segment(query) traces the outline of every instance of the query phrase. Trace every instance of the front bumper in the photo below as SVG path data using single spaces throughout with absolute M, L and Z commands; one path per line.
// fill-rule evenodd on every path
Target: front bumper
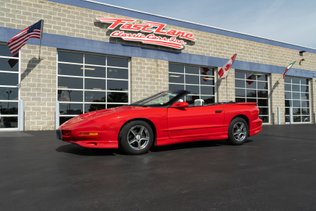
M 110 136 L 104 132 L 94 132 L 99 134 L 96 136 L 86 136 L 80 135 L 81 132 L 72 131 L 68 130 L 64 130 L 58 129 L 56 132 L 57 139 L 62 140 L 62 141 L 78 145 L 82 147 L 89 148 L 104 148 L 117 149 L 118 147 L 118 143 L 117 139 L 109 138 Z

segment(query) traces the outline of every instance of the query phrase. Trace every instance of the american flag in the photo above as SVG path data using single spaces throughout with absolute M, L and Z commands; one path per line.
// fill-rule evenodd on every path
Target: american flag
M 36 23 L 24 29 L 9 40 L 7 44 L 12 55 L 15 56 L 17 55 L 19 51 L 26 43 L 30 38 L 34 38 L 41 39 L 42 33 L 43 20 L 41 20 Z

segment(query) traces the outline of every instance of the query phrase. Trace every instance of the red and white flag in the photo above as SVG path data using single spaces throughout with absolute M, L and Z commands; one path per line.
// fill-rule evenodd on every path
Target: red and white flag
M 32 25 L 27 27 L 17 34 L 10 39 L 7 44 L 12 55 L 15 56 L 16 56 L 18 52 L 27 42 L 30 38 L 34 38 L 41 39 L 42 35 L 43 23 L 45 21 L 41 20 L 36 23 Z
M 234 62 L 237 55 L 236 52 L 224 66 L 219 68 L 218 73 L 219 79 L 222 79 L 227 77 L 228 73 L 232 66 Z
M 294 61 L 288 65 L 285 70 L 283 74 L 283 78 L 285 78 L 286 74 L 289 70 L 290 69 L 291 69 L 296 62 L 297 61 Z

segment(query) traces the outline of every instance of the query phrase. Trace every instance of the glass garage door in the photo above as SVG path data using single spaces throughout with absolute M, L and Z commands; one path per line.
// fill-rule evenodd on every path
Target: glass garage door
M 236 102 L 256 102 L 258 106 L 260 111 L 259 115 L 263 122 L 264 123 L 270 123 L 270 105 L 268 93 L 269 93 L 269 75 L 267 74 L 255 72 L 236 70 L 235 73 L 235 97 Z
M 310 100 L 310 93 L 309 80 L 305 78 L 302 78 L 286 76 L 285 81 L 285 122 L 288 123 L 311 123 Z
M 14 129 L 18 129 L 19 123 L 18 125 L 19 117 L 18 113 L 19 103 L 19 87 L 18 85 L 20 80 L 19 77 L 19 58 L 12 57 L 9 51 L 7 46 L 4 44 L 0 44 L 0 131 L 3 130 Z M 8 61 L 15 62 L 17 63 L 11 68 Z
M 201 66 L 190 65 L 175 63 L 169 63 L 169 90 L 172 91 L 186 90 L 190 92 L 187 100 L 189 103 L 193 103 L 195 99 L 203 99 L 206 104 L 214 103 L 216 101 L 215 96 L 215 78 L 214 74 L 215 72 L 215 68 L 199 67 Z
M 129 104 L 129 58 L 97 54 L 59 50 L 58 53 L 58 115 L 57 123 L 61 124 L 74 116 L 91 111 L 120 106 Z

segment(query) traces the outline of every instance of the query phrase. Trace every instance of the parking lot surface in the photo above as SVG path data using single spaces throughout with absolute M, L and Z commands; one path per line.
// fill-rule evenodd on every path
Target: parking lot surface
M 85 149 L 56 140 L 54 131 L 40 132 L 0 132 L 0 210 L 316 210 L 316 125 L 298 125 L 296 126 L 264 126 L 262 134 L 250 138 L 249 142 L 241 146 L 234 146 L 228 145 L 224 142 L 203 142 L 156 148 L 148 154 L 137 156 L 122 155 L 115 150 L 101 150 Z

